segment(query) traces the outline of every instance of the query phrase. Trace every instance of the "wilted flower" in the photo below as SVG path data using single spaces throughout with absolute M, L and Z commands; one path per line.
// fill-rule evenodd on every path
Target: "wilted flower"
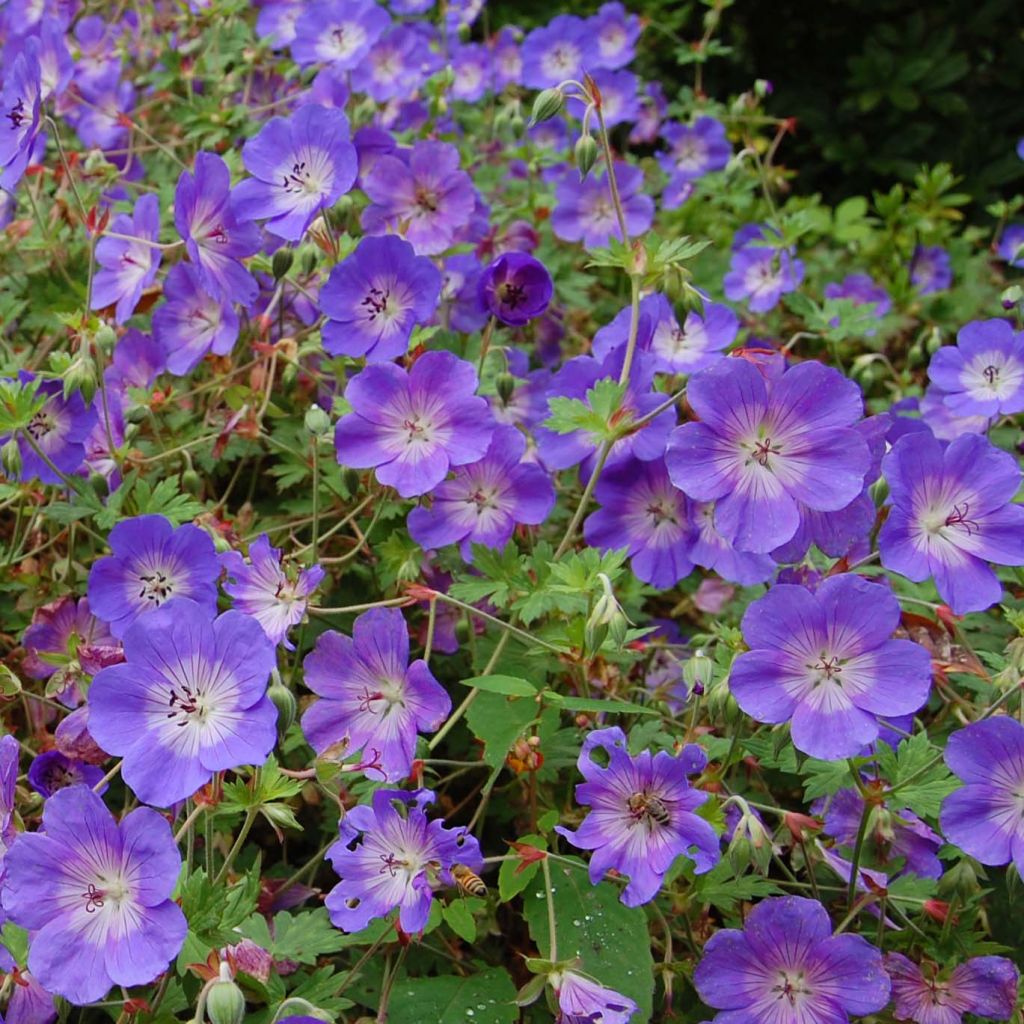
M 287 640 L 288 629 L 300 622 L 305 614 L 307 599 L 323 580 L 325 572 L 318 564 L 290 575 L 281 567 L 281 549 L 271 547 L 267 535 L 263 534 L 249 546 L 248 564 L 238 551 L 223 552 L 219 557 L 228 577 L 222 588 L 233 600 L 233 607 L 259 621 L 269 639 L 276 644 L 281 643 L 288 650 L 294 650 L 294 645 Z
M 427 921 L 433 900 L 433 880 L 452 886 L 451 868 L 458 863 L 478 872 L 484 866 L 477 841 L 464 827 L 447 829 L 441 820 L 428 820 L 421 806 L 434 796 L 421 790 L 418 794 L 380 789 L 373 794 L 371 805 L 361 805 L 351 809 L 341 822 L 341 839 L 328 850 L 327 857 L 341 879 L 324 900 L 333 923 L 347 932 L 360 932 L 370 921 L 399 909 L 398 923 L 407 935 L 422 931 Z
M 150 808 L 137 808 L 118 823 L 88 786 L 77 786 L 56 793 L 44 804 L 42 832 L 20 834 L 6 854 L 3 905 L 10 919 L 32 933 L 27 965 L 43 987 L 80 1006 L 101 999 L 113 985 L 133 986 L 148 983 L 162 973 L 181 949 L 188 928 L 185 916 L 170 896 L 181 868 L 181 858 L 166 820 Z
M 406 353 L 413 327 L 429 321 L 437 307 L 442 276 L 428 258 L 417 256 L 411 244 L 394 235 L 363 238 L 354 251 L 334 269 L 320 292 L 320 306 L 327 318 L 322 330 L 323 346 L 330 355 L 366 356 L 370 363 L 390 360 Z
M 698 746 L 687 746 L 676 757 L 663 750 L 653 755 L 648 750 L 634 757 L 628 753 L 625 734 L 617 727 L 596 730 L 586 736 L 576 765 L 587 781 L 576 787 L 576 800 L 592 808 L 576 832 L 557 825 L 555 830 L 579 848 L 593 851 L 589 867 L 590 880 L 596 885 L 611 868 L 630 877 L 620 899 L 628 906 L 636 906 L 654 899 L 666 873 L 678 855 L 684 855 L 693 860 L 697 874 L 710 870 L 719 859 L 718 838 L 708 823 L 695 812 L 707 799 L 707 793 L 691 788 L 686 776 L 702 772 L 707 758 Z M 592 755 L 596 747 L 608 758 L 607 767 L 600 766 Z
M 370 365 L 350 380 L 344 395 L 354 410 L 339 421 L 334 435 L 339 463 L 357 468 L 374 467 L 379 482 L 394 487 L 403 498 L 426 493 L 443 480 L 450 468 L 474 462 L 484 456 L 494 429 L 485 400 L 476 396 L 477 376 L 472 365 L 445 351 L 432 351 L 419 358 L 408 372 L 393 364 Z
M 302 729 L 311 746 L 320 754 L 333 745 L 344 743 L 346 753 L 361 751 L 363 763 L 390 781 L 398 781 L 410 773 L 418 733 L 436 730 L 451 710 L 451 700 L 421 658 L 409 663 L 409 636 L 401 610 L 377 608 L 360 615 L 355 622 L 351 638 L 331 629 L 319 636 L 314 650 L 303 661 L 306 685 L 320 697 L 302 715 Z
M 851 1015 L 860 1016 L 881 1010 L 889 1001 L 890 981 L 883 967 L 881 953 L 861 936 L 847 933 L 833 936 L 827 912 L 817 900 L 788 896 L 763 900 L 747 914 L 744 930 L 720 929 L 708 940 L 693 980 L 701 1001 L 721 1012 L 714 1017 L 716 1024 L 805 1024 L 813 1019 L 845 1024 Z
M 211 779 L 214 772 L 264 762 L 276 742 L 277 709 L 266 696 L 267 682 L 276 662 L 274 647 L 256 620 L 233 609 L 213 619 L 210 611 L 186 598 L 176 597 L 136 622 L 124 633 L 125 663 L 106 668 L 96 675 L 89 690 L 89 731 L 104 749 L 123 757 L 122 778 L 141 801 L 165 807 L 191 796 Z
M 936 965 L 930 965 L 928 978 L 919 966 L 901 953 L 887 953 L 884 958 L 885 969 L 891 978 L 895 1020 L 909 1020 L 921 1024 L 960 1024 L 964 1012 L 996 1020 L 1010 1020 L 1017 1002 L 1019 971 L 1012 961 L 998 956 L 974 957 L 956 966 L 946 980 L 939 980 Z
M 99 559 L 91 568 L 88 585 L 89 605 L 94 615 L 108 623 L 112 634 L 119 639 L 137 618 L 159 607 L 174 597 L 190 598 L 208 611 L 211 618 L 215 614 L 217 598 L 216 582 L 220 574 L 220 567 L 212 540 L 204 531 L 188 523 L 176 528 L 164 516 L 144 515 L 120 521 L 111 531 L 108 540 L 112 555 Z
M 879 735 L 878 715 L 887 718 L 917 711 L 927 701 L 931 684 L 931 658 L 925 648 L 908 640 L 891 638 L 900 621 L 899 603 L 887 586 L 846 574 L 829 577 L 813 592 L 798 585 L 778 584 L 749 606 L 742 620 L 743 637 L 751 650 L 735 658 L 728 686 L 740 707 L 757 721 L 776 723 L 790 720 L 794 746 L 811 756 L 828 760 L 855 756 Z
M 1004 565 L 1024 565 L 1024 506 L 1012 503 L 1021 481 L 1021 472 L 1014 457 L 990 444 L 985 437 L 964 434 L 945 447 L 929 433 L 917 431 L 900 437 L 882 462 L 883 474 L 889 486 L 889 514 L 877 538 L 882 565 L 918 583 L 932 576 L 940 596 L 956 614 L 984 610 L 999 601 L 1003 590 L 989 562 Z
M 26 630 L 22 640 L 26 653 L 23 668 L 34 679 L 46 679 L 76 657 L 86 663 L 82 666 L 92 674 L 89 660 L 95 649 L 117 647 L 118 643 L 106 624 L 91 612 L 87 598 L 77 600 L 70 595 L 35 609 L 31 624 Z

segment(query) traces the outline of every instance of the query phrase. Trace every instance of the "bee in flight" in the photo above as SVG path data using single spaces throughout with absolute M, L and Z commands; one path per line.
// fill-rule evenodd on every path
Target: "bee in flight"
M 487 895 L 487 887 L 480 877 L 463 864 L 454 864 L 451 869 L 451 875 L 459 891 L 464 895 L 469 895 L 483 897 Z
M 630 812 L 637 820 L 647 816 L 655 822 L 662 825 L 668 824 L 670 820 L 670 814 L 669 810 L 663 801 L 657 797 L 643 792 L 635 792 L 628 798 L 627 805 Z

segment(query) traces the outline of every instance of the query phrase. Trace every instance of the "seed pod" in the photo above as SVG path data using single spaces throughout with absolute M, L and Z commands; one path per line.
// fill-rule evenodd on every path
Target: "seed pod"
M 292 266 L 294 261 L 294 252 L 289 248 L 281 248 L 275 252 L 272 258 L 272 271 L 275 281 L 279 281 L 288 273 Z

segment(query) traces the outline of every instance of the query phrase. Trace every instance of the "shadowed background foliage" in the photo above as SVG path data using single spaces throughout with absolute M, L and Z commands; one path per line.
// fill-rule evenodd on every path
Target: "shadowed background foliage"
M 1014 149 L 1024 130 L 1024 8 L 1019 0 L 943 0 L 926 5 L 917 0 L 738 0 L 724 11 L 716 40 L 725 51 L 708 62 L 704 71 L 704 90 L 719 100 L 748 88 L 755 77 L 769 79 L 775 88 L 768 108 L 773 114 L 798 118 L 797 135 L 786 140 L 779 159 L 799 173 L 795 185 L 800 191 L 819 191 L 829 203 L 908 179 L 923 163 L 949 162 L 976 201 L 969 215 L 984 218 L 983 205 L 1021 190 L 1024 168 Z M 650 22 L 637 66 L 645 77 L 659 77 L 669 98 L 693 82 L 693 64 L 678 64 L 703 33 L 702 19 L 709 5 L 701 0 L 637 0 L 627 5 Z M 515 23 L 527 28 L 548 20 L 552 10 L 548 0 L 501 0 L 491 5 L 492 24 Z M 586 15 L 601 6 L 598 0 L 568 4 L 574 14 Z

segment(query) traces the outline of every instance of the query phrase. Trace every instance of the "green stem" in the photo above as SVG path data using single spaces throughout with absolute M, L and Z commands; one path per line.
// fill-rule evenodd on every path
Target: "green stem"
M 555 911 L 549 861 L 550 857 L 545 856 L 541 862 L 545 882 L 549 935 L 549 948 L 548 959 L 552 962 L 557 962 L 557 941 Z
M 250 808 L 247 812 L 242 826 L 225 860 L 213 881 L 214 886 L 218 885 L 225 877 L 233 862 L 240 851 L 253 825 L 258 814 L 258 809 Z
M 499 627 L 514 635 L 525 643 L 540 646 L 557 654 L 565 654 L 564 650 L 528 632 L 498 618 L 471 605 L 454 598 L 443 592 L 436 592 L 435 599 L 459 608 Z
M 865 801 L 857 834 L 851 864 L 851 871 L 847 894 L 848 905 L 852 913 L 856 897 L 856 892 L 860 860 L 862 856 L 868 821 L 872 811 L 872 805 Z

